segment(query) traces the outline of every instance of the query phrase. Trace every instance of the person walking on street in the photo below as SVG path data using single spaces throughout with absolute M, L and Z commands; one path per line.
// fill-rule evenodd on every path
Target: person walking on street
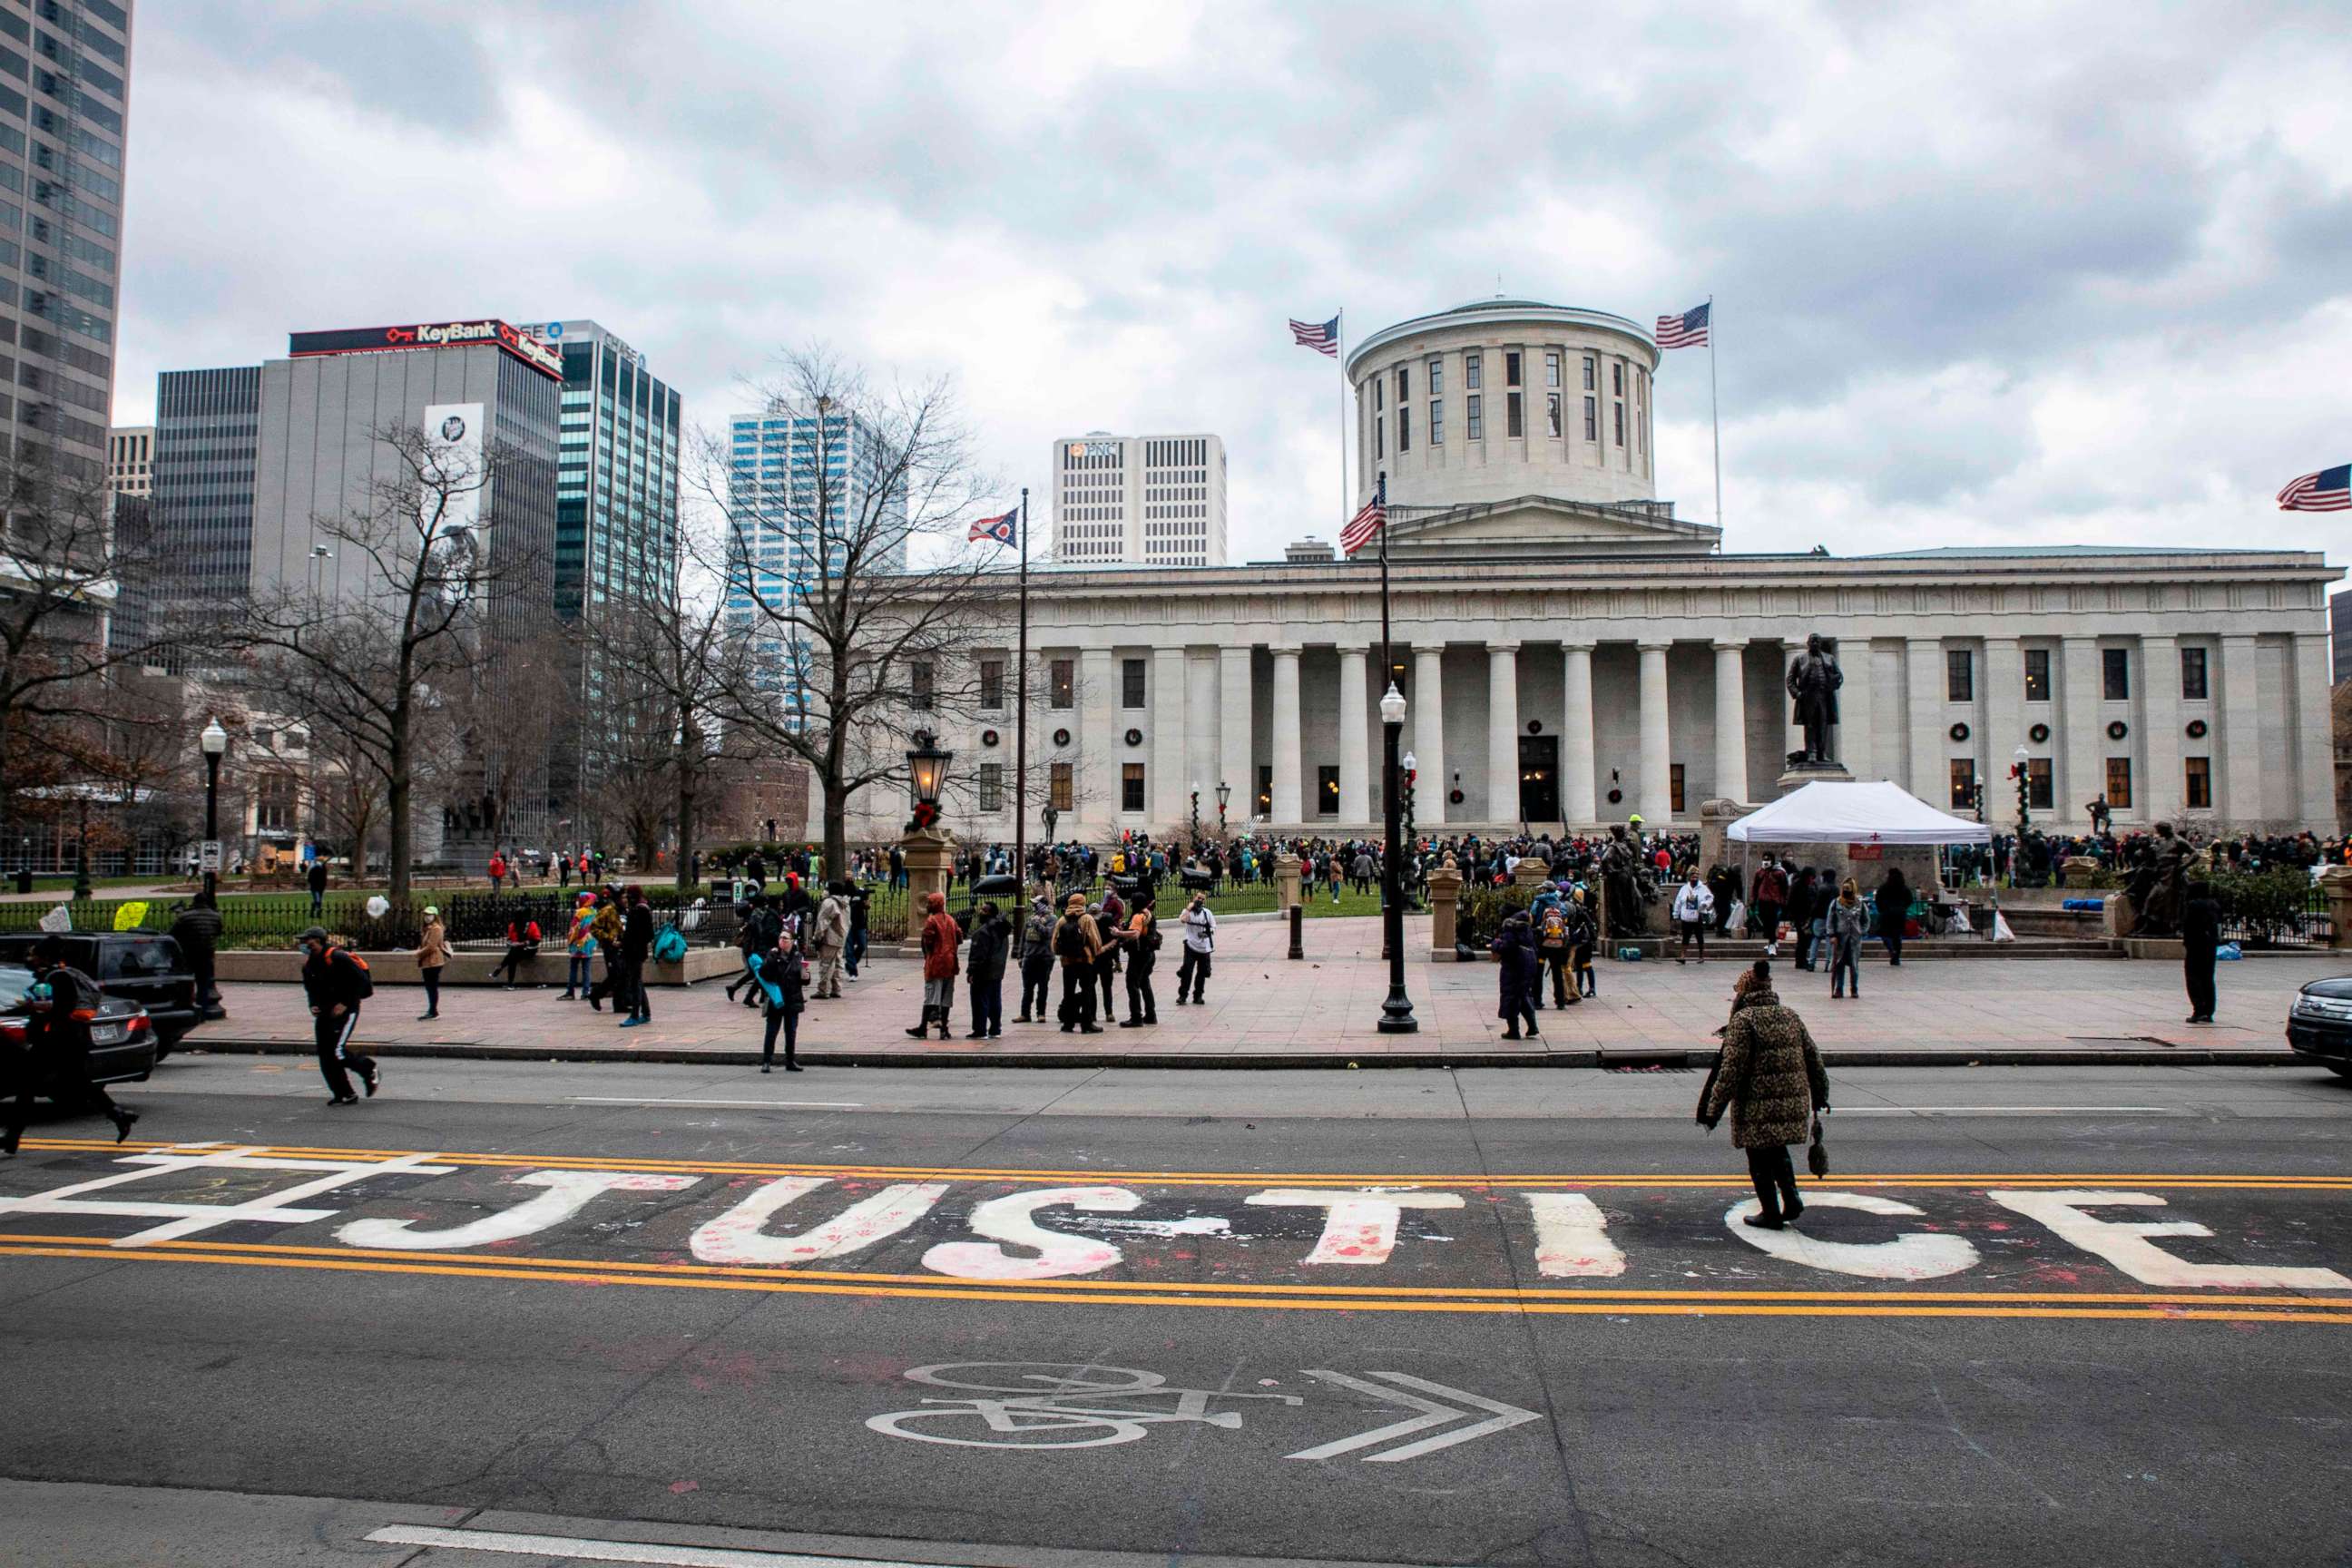
M 838 999 L 841 995 L 841 959 L 848 939 L 849 924 L 848 903 L 842 883 L 828 884 L 824 900 L 818 906 L 811 922 L 807 951 L 815 970 L 815 999 Z
M 1570 991 L 1568 971 L 1571 954 L 1571 936 L 1566 902 L 1549 888 L 1554 896 L 1543 901 L 1539 911 L 1530 909 L 1531 923 L 1543 969 L 1532 1001 L 1539 1011 L 1543 1001 L 1543 977 L 1548 975 L 1554 1006 L 1563 1009 L 1580 1000 Z
M 436 906 L 427 906 L 424 911 L 424 922 L 415 957 L 426 999 L 426 1011 L 418 1016 L 418 1022 L 437 1018 L 442 972 L 447 962 L 447 942 L 446 930 Z
M 577 898 L 566 933 L 567 984 L 562 999 L 567 1001 L 585 996 L 591 984 L 591 964 L 595 947 L 593 895 L 583 890 Z
M 314 1049 L 333 1107 L 358 1103 L 348 1074 L 357 1071 L 368 1097 L 373 1098 L 380 1088 L 381 1070 L 372 1058 L 351 1052 L 350 1045 L 359 1022 L 362 1003 L 373 988 L 364 963 L 346 949 L 334 945 L 323 927 L 312 926 L 300 934 L 298 944 L 308 955 L 300 975 L 314 1021 Z
M 1178 1005 L 1186 1005 L 1189 982 L 1191 1005 L 1204 1005 L 1205 984 L 1212 972 L 1215 936 L 1215 918 L 1207 906 L 1205 890 L 1195 890 L 1182 915 L 1183 948 L 1177 977 L 1178 990 L 1175 1001 Z
M 1059 1016 L 1062 1032 L 1100 1033 L 1095 1008 L 1095 967 L 1101 945 L 1100 936 L 1082 893 L 1073 892 L 1053 936 L 1053 950 L 1063 972 Z
M 1789 888 L 1787 874 L 1775 858 L 1768 858 L 1757 875 L 1750 897 L 1761 924 L 1769 955 L 1778 956 L 1778 932 Z
M 973 1039 L 1001 1037 L 1003 1026 L 1002 990 L 1013 933 L 1012 927 L 992 900 L 980 904 L 970 937 L 970 950 L 967 971 L 971 1027 L 967 1037 Z
M 15 1157 L 37 1099 L 44 1090 L 67 1112 L 96 1110 L 111 1121 L 121 1144 L 140 1115 L 120 1107 L 89 1076 L 89 1015 L 103 999 L 94 981 L 57 962 L 55 947 L 45 943 L 37 949 L 33 967 L 36 979 L 23 997 L 25 1040 L 13 1063 L 15 1100 L 5 1124 L 0 1126 L 0 1157 Z
M 926 915 L 919 937 L 924 960 L 923 1014 L 918 1025 L 905 1031 L 910 1037 L 926 1038 L 929 1026 L 936 1023 L 941 1041 L 950 1038 L 950 1020 L 955 979 L 959 969 L 958 946 L 963 935 L 959 925 L 946 911 L 945 894 L 936 891 L 926 894 Z
M 2216 963 L 2220 939 L 2221 910 L 2209 882 L 2199 880 L 2187 883 L 2180 918 L 2183 949 L 2185 984 L 2192 1009 L 2188 1023 L 2213 1025 L 2217 1005 Z
M 784 1038 L 786 1072 L 803 1071 L 796 1060 L 797 1021 L 804 1007 L 805 985 L 803 963 L 791 934 L 779 932 L 772 946 L 748 956 L 752 983 L 763 1002 L 764 1027 L 761 1071 L 765 1074 L 772 1069 L 776 1039 L 781 1029 Z
M 1858 961 L 1862 943 L 1870 922 L 1870 911 L 1861 900 L 1855 881 L 1850 877 L 1843 882 L 1837 899 L 1832 901 L 1826 914 L 1826 933 L 1831 951 L 1832 999 L 1841 999 L 1849 993 L 1859 999 Z
M 1126 954 L 1127 975 L 1126 985 L 1129 1016 L 1121 1027 L 1157 1026 L 1156 1001 L 1150 982 L 1160 941 L 1150 898 L 1139 895 L 1136 906 L 1119 940 Z
M 593 1011 L 603 1011 L 603 998 L 614 996 L 617 1006 L 621 963 L 620 941 L 623 926 L 617 889 L 608 888 L 596 897 L 592 928 L 595 950 L 604 955 L 605 973 L 588 989 L 587 996 Z
M 1671 910 L 1680 935 L 1681 948 L 1677 957 L 1677 964 L 1686 963 L 1692 942 L 1697 942 L 1698 963 L 1705 963 L 1705 935 L 1714 911 L 1714 894 L 1701 882 L 1697 866 L 1694 863 L 1687 869 L 1685 882 L 1675 896 Z
M 1912 895 L 1899 867 L 1890 868 L 1876 895 L 1876 929 L 1885 944 L 1891 967 L 1900 967 L 1903 941 L 1906 932 Z
M 306 879 L 310 902 L 310 916 L 315 921 L 323 918 L 323 899 L 328 887 L 328 874 L 324 858 L 317 853 L 315 847 L 306 873 Z
M 216 950 L 225 927 L 212 894 L 200 892 L 177 912 L 168 931 L 187 959 L 195 987 L 194 1002 L 202 1017 L 215 1020 L 226 1016 L 220 1005 L 216 978 Z
M 1053 940 L 1055 922 L 1047 898 L 1041 893 L 1033 899 L 1021 934 L 1021 961 L 1022 991 L 1020 1013 L 1017 1023 L 1044 1022 L 1047 1015 L 1054 963 Z
M 621 976 L 614 993 L 616 1007 L 625 999 L 632 1011 L 621 1026 L 638 1026 L 651 1022 L 649 997 L 644 980 L 645 966 L 652 946 L 655 932 L 652 913 L 641 887 L 633 885 L 626 890 L 620 941 L 622 961 Z
M 1504 1039 L 1521 1039 L 1520 1024 L 1524 1017 L 1526 1038 L 1541 1037 L 1533 1005 L 1539 980 L 1538 951 L 1525 911 L 1516 910 L 1509 915 L 1489 948 L 1498 958 L 1499 1016 L 1506 1022 Z
M 1703 1092 L 1696 1120 L 1711 1132 L 1727 1109 L 1732 1113 L 1734 1145 L 1745 1151 L 1759 1211 L 1743 1220 L 1749 1226 L 1776 1230 L 1794 1222 L 1803 1212 L 1788 1146 L 1806 1142 L 1813 1116 L 1830 1110 L 1827 1078 L 1818 1050 L 1799 1015 L 1782 1004 L 1771 987 L 1769 959 L 1758 959 L 1746 979 L 1746 989 L 1737 996 L 1716 1067 Z
M 488 863 L 487 869 L 490 891 L 494 893 L 499 891 L 507 872 L 507 864 L 503 855 L 494 849 Z

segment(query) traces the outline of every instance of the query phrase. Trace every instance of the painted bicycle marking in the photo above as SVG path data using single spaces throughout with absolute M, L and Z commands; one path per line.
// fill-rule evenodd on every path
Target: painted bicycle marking
M 1164 1375 L 1130 1368 L 1033 1363 L 939 1363 L 909 1370 L 908 1379 L 934 1387 L 971 1391 L 961 1398 L 923 1398 L 921 1407 L 872 1416 L 864 1425 L 877 1433 L 920 1442 L 963 1447 L 1022 1449 L 1063 1449 L 1118 1446 L 1147 1438 L 1154 1426 L 1194 1423 L 1235 1431 L 1244 1425 L 1241 1412 L 1211 1408 L 1219 1400 L 1259 1400 L 1294 1407 L 1304 1403 L 1298 1396 L 1169 1386 Z

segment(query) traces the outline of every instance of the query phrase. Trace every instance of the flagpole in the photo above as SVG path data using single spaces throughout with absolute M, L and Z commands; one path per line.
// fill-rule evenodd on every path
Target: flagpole
M 1713 296 L 1707 298 L 1708 312 L 1707 327 L 1710 367 L 1710 407 L 1714 438 L 1715 520 L 1719 531 L 1723 524 L 1719 416 L 1717 394 L 1716 346 L 1718 328 L 1712 316 Z
M 1027 605 L 1028 540 L 1028 487 L 1023 487 L 1021 494 L 1019 590 L 1016 719 L 1015 847 L 1013 872 L 1023 891 L 1022 909 L 1027 908 L 1027 870 L 1025 859 L 1025 800 L 1028 623 Z M 1015 910 L 1016 930 L 1025 932 L 1027 921 L 1021 910 Z
M 1339 408 L 1339 450 L 1342 488 L 1342 505 L 1339 515 L 1344 521 L 1353 515 L 1348 477 L 1349 387 L 1344 343 L 1344 307 L 1335 316 L 1339 367 L 1341 373 Z

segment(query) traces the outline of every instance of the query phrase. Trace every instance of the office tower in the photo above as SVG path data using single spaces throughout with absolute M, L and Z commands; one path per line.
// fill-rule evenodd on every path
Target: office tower
M 524 325 L 520 330 L 560 353 L 563 375 L 553 589 L 555 610 L 565 621 L 598 621 L 598 609 L 619 593 L 673 594 L 678 571 L 681 403 L 678 394 L 650 373 L 637 351 L 594 321 L 574 319 Z
M 1127 563 L 1188 566 L 1223 565 L 1226 551 L 1226 463 L 1222 439 L 1209 434 L 1121 437 L 1099 431 L 1055 442 L 1052 460 L 1054 511 L 1052 540 L 1055 560 L 1066 564 Z
M 96 0 L 0 0 L 0 376 L 13 386 L 0 396 L 0 429 L 10 431 L 20 457 L 37 461 L 52 456 L 64 467 L 94 479 L 104 471 L 112 398 L 131 20 L 130 6 Z

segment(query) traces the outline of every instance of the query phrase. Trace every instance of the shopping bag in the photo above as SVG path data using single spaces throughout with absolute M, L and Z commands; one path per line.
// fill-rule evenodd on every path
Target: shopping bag
M 2215 956 L 2218 961 L 2234 961 L 2242 959 L 2242 951 L 2236 942 L 2223 942 L 2217 947 Z
M 1748 913 L 1748 907 L 1745 899 L 1735 899 L 1729 910 L 1727 924 L 1728 930 L 1735 932 L 1744 932 Z
M 2015 941 L 2014 934 L 2004 917 L 1996 911 L 1994 916 L 1991 940 L 1997 943 Z
M 1813 1120 L 1811 1131 L 1811 1142 L 1807 1157 L 1808 1168 L 1815 1178 L 1826 1178 L 1830 1172 L 1830 1163 L 1824 1142 L 1823 1125 L 1818 1114 Z

